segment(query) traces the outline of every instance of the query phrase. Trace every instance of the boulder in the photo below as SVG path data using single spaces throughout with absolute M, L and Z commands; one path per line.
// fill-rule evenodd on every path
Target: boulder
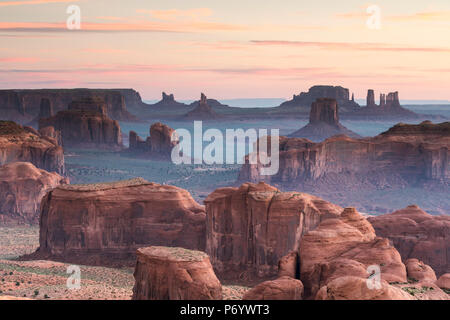
M 414 281 L 422 282 L 426 281 L 431 282 L 436 282 L 437 280 L 436 275 L 433 269 L 429 266 L 425 264 L 417 259 L 408 259 L 405 263 L 406 268 L 407 270 L 407 274 L 409 279 L 414 279 Z
M 444 289 L 448 291 L 446 292 L 450 294 L 450 273 L 446 273 L 440 277 L 436 283 L 439 288 Z
M 266 300 L 303 300 L 303 285 L 301 281 L 287 276 L 283 276 L 275 280 L 269 281 L 264 282 L 259 284 L 255 287 L 245 293 L 242 300 L 251 300 L 255 301 Z
M 203 252 L 171 247 L 154 247 L 141 248 L 137 250 L 137 261 L 134 274 L 135 280 L 135 284 L 133 290 L 133 300 L 222 300 L 222 287 L 214 272 L 211 264 L 207 255 Z
M 402 257 L 404 261 L 414 258 L 419 260 L 433 269 L 437 276 L 450 272 L 450 216 L 433 216 L 427 213 L 414 204 L 404 209 L 398 210 L 392 213 L 368 218 L 375 229 L 378 236 L 389 238 Z
M 55 259 L 72 262 L 82 261 L 83 264 L 102 265 L 126 265 L 135 260 L 136 249 L 150 245 L 175 246 L 198 250 L 205 250 L 205 214 L 204 207 L 199 205 L 186 190 L 171 186 L 152 183 L 138 178 L 119 182 L 84 185 L 70 185 L 60 186 L 47 193 L 42 202 L 40 225 L 40 246 L 36 254 L 38 257 Z
M 36 168 L 34 165 L 28 162 L 15 162 L 0 166 L 0 222 L 8 222 L 12 221 L 22 223 L 29 223 L 36 224 L 39 220 L 39 211 L 41 200 L 47 192 L 61 184 L 66 184 L 69 180 L 56 173 Z

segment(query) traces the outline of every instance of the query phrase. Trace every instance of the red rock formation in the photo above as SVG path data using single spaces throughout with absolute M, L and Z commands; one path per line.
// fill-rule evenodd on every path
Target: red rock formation
M 89 98 L 72 102 L 69 106 L 69 110 L 58 112 L 54 117 L 39 119 L 39 129 L 51 126 L 57 131 L 61 131 L 62 142 L 64 147 L 88 147 L 121 149 L 122 144 L 122 137 L 120 127 L 118 122 L 109 118 L 106 114 L 106 105 L 102 100 L 96 99 Z
M 0 165 L 19 161 L 30 162 L 37 167 L 52 172 L 56 172 L 60 174 L 64 174 L 64 154 L 63 150 L 56 142 L 36 134 L 13 122 L 7 121 L 0 121 Z
M 436 282 L 437 278 L 435 273 L 433 269 L 429 266 L 425 264 L 417 259 L 408 259 L 405 263 L 406 268 L 407 270 L 407 274 L 409 279 L 413 279 L 416 281 L 422 282 L 426 281 L 431 282 Z
M 448 294 L 450 294 L 450 273 L 446 273 L 440 277 L 436 283 L 440 288 L 445 289 Z
M 4 165 L 0 167 L 0 222 L 38 223 L 39 219 L 39 210 L 41 201 L 45 194 L 50 190 L 61 184 L 68 183 L 68 180 L 56 173 L 52 173 L 37 168 L 32 164 L 28 162 L 15 162 Z
M 359 135 L 341 125 L 339 122 L 339 117 L 337 101 L 333 99 L 324 98 L 322 99 L 318 99 L 311 105 L 310 120 L 309 124 L 297 131 L 291 134 L 290 137 L 300 137 L 309 139 L 315 141 L 320 141 L 335 135 L 346 135 L 357 139 Z
M 373 138 L 355 139 L 339 136 L 328 139 L 321 143 L 312 143 L 308 140 L 302 139 L 280 137 L 279 150 L 279 170 L 277 174 L 272 176 L 264 176 L 260 175 L 261 164 L 249 164 L 247 159 L 240 172 L 239 181 L 249 181 L 254 182 L 263 181 L 275 184 L 287 188 L 296 188 L 300 186 L 310 192 L 339 189 L 343 192 L 352 192 L 361 188 L 372 189 L 381 189 L 394 186 L 419 185 L 432 182 L 446 186 L 450 183 L 449 147 L 450 143 L 450 122 L 439 124 L 434 124 L 426 122 L 419 125 L 407 125 L 401 124 L 382 134 Z
M 134 131 L 130 131 L 129 136 L 129 151 L 133 153 L 141 154 L 148 157 L 157 158 L 170 159 L 172 150 L 174 146 L 178 144 L 178 140 L 172 141 L 172 137 L 175 132 L 175 130 L 166 125 L 159 122 L 153 124 L 150 128 L 150 136 L 145 140 L 139 137 Z
M 221 116 L 214 111 L 208 103 L 207 98 L 202 92 L 201 94 L 201 98 L 197 107 L 185 114 L 183 118 L 185 119 L 198 120 L 208 120 L 220 118 Z
M 40 111 L 40 103 L 43 98 L 48 99 L 53 107 L 55 112 L 66 110 L 70 102 L 88 98 L 98 98 L 106 102 L 108 116 L 116 120 L 135 120 L 136 118 L 128 112 L 127 106 L 132 107 L 142 104 L 139 94 L 130 89 L 40 89 L 38 90 L 4 90 L 0 91 L 0 113 L 9 115 L 5 119 L 23 122 L 28 122 L 37 117 Z M 10 103 L 4 103 L 6 99 Z
M 367 94 L 366 105 L 367 106 L 376 106 L 375 101 L 375 96 L 374 91 L 373 89 L 369 89 Z
M 157 108 L 162 109 L 160 108 L 166 109 L 182 107 L 187 108 L 187 105 L 176 101 L 173 94 L 169 94 L 169 95 L 164 92 L 162 94 L 162 100 L 150 106 L 150 107 Z
M 242 300 L 251 300 L 255 301 L 264 300 L 303 300 L 303 285 L 301 281 L 290 277 L 285 276 L 271 281 L 267 281 L 260 284 L 245 293 Z
M 369 266 L 379 266 L 382 280 L 390 282 L 406 282 L 406 269 L 401 260 L 400 255 L 387 239 L 377 238 L 373 229 L 369 222 L 353 209 L 345 209 L 340 218 L 328 219 L 321 222 L 317 228 L 308 232 L 303 237 L 299 249 L 301 265 L 300 278 L 305 287 L 305 295 L 314 297 L 319 289 L 335 279 L 347 276 L 357 276 L 365 280 L 369 277 L 368 270 Z
M 395 118 L 408 119 L 419 118 L 419 115 L 405 108 L 400 105 L 399 96 L 399 92 L 394 92 L 390 93 L 386 96 L 385 94 L 380 94 L 380 105 L 375 104 L 375 95 L 374 91 L 370 88 L 367 95 L 367 102 L 366 106 L 356 110 L 348 116 L 355 117 L 371 119 L 378 119 Z
M 133 290 L 133 300 L 222 300 L 222 287 L 214 272 L 208 257 L 205 253 L 197 251 L 193 251 L 182 248 L 156 247 L 150 247 L 137 250 L 137 261 L 134 274 L 135 280 L 135 284 Z
M 205 250 L 205 217 L 204 208 L 196 203 L 188 192 L 176 187 L 151 183 L 140 178 L 121 182 L 89 185 L 72 185 L 60 186 L 49 192 L 41 203 L 40 247 L 36 255 L 41 258 L 49 257 L 65 261 L 80 261 L 84 264 L 104 264 L 125 263 L 134 260 L 136 249 L 150 245 L 177 246 L 192 249 Z
M 49 126 L 42 128 L 39 130 L 39 134 L 40 134 L 42 138 L 48 139 L 50 138 L 53 143 L 60 145 L 62 145 L 62 139 L 61 132 L 56 130 L 55 129 L 53 126 Z
M 404 261 L 413 258 L 418 259 L 431 266 L 438 276 L 450 272 L 450 216 L 433 216 L 428 214 L 416 206 L 410 206 L 406 208 L 392 213 L 369 218 L 378 236 L 389 238 L 400 253 Z
M 246 271 L 250 276 L 255 273 L 260 276 L 277 274 L 278 260 L 293 250 L 297 250 L 302 236 L 307 231 L 313 229 L 326 217 L 339 214 L 343 209 L 316 197 L 307 194 L 292 192 L 281 193 L 275 188 L 262 183 L 256 185 L 248 183 L 238 188 L 221 188 L 210 194 L 205 201 L 207 216 L 207 245 L 206 249 L 216 270 L 222 275 L 230 277 Z

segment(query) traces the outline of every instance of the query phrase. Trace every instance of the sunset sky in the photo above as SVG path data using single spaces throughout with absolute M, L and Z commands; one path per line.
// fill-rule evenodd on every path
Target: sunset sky
M 15 1 L 0 1 L 0 88 L 64 88 L 79 87 L 102 88 L 136 88 L 144 99 L 158 99 L 163 91 L 174 93 L 177 99 L 194 99 L 202 92 L 213 98 L 288 98 L 316 84 L 342 85 L 349 88 L 357 98 L 364 98 L 369 87 L 381 92 L 400 91 L 400 99 L 429 99 L 450 100 L 450 0 L 381 0 L 373 2 L 354 0 L 339 1 L 331 0 L 304 1 L 300 0 L 229 0 L 225 1 L 157 0 L 21 0 Z M 67 15 L 66 10 L 69 5 L 78 5 L 81 10 L 81 30 L 67 30 L 66 25 Z M 381 8 L 381 30 L 371 29 L 366 26 L 368 7 L 375 4 Z

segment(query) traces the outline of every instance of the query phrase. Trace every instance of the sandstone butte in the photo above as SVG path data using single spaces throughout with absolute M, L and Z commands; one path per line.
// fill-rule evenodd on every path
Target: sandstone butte
M 324 98 L 320 98 L 311 104 L 310 118 L 309 123 L 304 127 L 290 135 L 290 137 L 297 137 L 306 138 L 315 141 L 320 141 L 333 136 L 342 134 L 352 138 L 359 138 L 360 136 L 342 125 L 339 121 L 339 110 L 337 101 L 334 99 Z
M 192 110 L 186 113 L 183 117 L 184 119 L 195 120 L 211 120 L 221 118 L 221 115 L 217 114 L 208 103 L 208 100 L 206 96 L 202 93 L 201 94 L 201 98 L 197 107 L 196 107 Z
M 58 143 L 55 139 L 42 135 L 35 130 L 29 127 L 23 127 L 11 121 L 0 121 L 0 166 L 12 162 L 29 162 L 38 168 L 51 172 L 55 172 L 59 174 L 64 174 L 65 172 L 63 148 Z
M 39 221 L 39 212 L 41 200 L 47 192 L 61 184 L 68 184 L 68 179 L 63 177 L 56 173 L 37 168 L 32 164 L 28 162 L 15 162 L 4 165 L 0 167 L 0 222 L 30 223 L 34 224 Z
M 133 300 L 222 300 L 222 287 L 214 272 L 208 256 L 204 252 L 189 250 L 183 248 L 169 247 L 163 247 L 151 246 L 153 247 L 142 248 L 137 251 L 137 261 L 134 274 L 135 280 L 135 284 L 133 290 Z
M 281 193 L 278 189 L 263 183 L 257 184 L 247 183 L 237 188 L 224 188 L 218 189 L 209 195 L 205 201 L 207 215 L 206 220 L 206 250 L 215 268 L 221 277 L 229 277 L 244 272 L 249 273 L 249 277 L 253 274 L 260 276 L 272 275 L 277 273 L 278 261 L 289 252 L 298 249 L 302 235 L 308 231 L 315 228 L 326 217 L 339 215 L 342 210 L 340 207 L 313 196 L 296 192 L 289 192 Z
M 404 261 L 413 258 L 418 259 L 431 266 L 438 276 L 442 275 L 446 273 L 450 273 L 450 216 L 433 216 L 425 212 L 416 206 L 412 205 L 404 209 L 393 212 L 393 213 L 369 218 L 369 220 L 374 227 L 378 236 L 385 237 L 389 239 L 400 253 Z
M 58 186 L 47 194 L 42 201 L 40 221 L 40 246 L 33 257 L 96 265 L 114 265 L 129 264 L 134 261 L 136 249 L 150 245 L 178 246 L 190 249 L 205 250 L 205 212 L 203 207 L 196 203 L 187 191 L 176 187 L 151 183 L 139 178 L 119 182 L 85 185 L 70 185 Z
M 39 126 L 40 130 L 49 130 L 48 127 L 53 127 L 55 131 L 59 131 L 61 136 L 62 143 L 64 147 L 85 147 L 106 148 L 121 149 L 122 145 L 122 137 L 119 122 L 108 117 L 107 112 L 107 105 L 103 100 L 96 98 L 87 98 L 74 101 L 69 104 L 68 110 L 58 112 L 55 116 L 39 119 Z
M 145 140 L 139 137 L 135 131 L 129 131 L 129 147 L 128 152 L 146 157 L 166 159 L 170 159 L 172 150 L 174 146 L 178 145 L 178 140 L 176 139 L 172 142 L 172 135 L 174 134 L 175 130 L 164 124 L 158 122 L 151 125 L 150 130 L 150 136 Z
M 248 164 L 248 155 L 245 163 L 241 169 L 238 180 L 244 182 L 256 182 L 263 181 L 287 188 L 295 188 L 301 185 L 311 185 L 323 190 L 331 186 L 346 191 L 358 190 L 362 188 L 383 188 L 387 186 L 403 186 L 413 184 L 433 183 L 448 187 L 450 180 L 449 150 L 450 142 L 450 122 L 435 124 L 427 121 L 417 125 L 398 124 L 387 131 L 373 138 L 353 139 L 346 136 L 336 136 L 319 143 L 314 143 L 306 139 L 280 137 L 279 151 L 279 170 L 277 174 L 272 176 L 264 176 L 260 175 L 261 164 Z

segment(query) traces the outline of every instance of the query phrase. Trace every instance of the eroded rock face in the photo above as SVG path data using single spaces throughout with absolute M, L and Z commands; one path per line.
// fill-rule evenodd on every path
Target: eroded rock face
M 228 276 L 244 272 L 255 273 L 259 276 L 270 275 L 276 275 L 278 267 L 278 261 L 287 254 L 298 249 L 302 235 L 308 231 L 315 228 L 325 218 L 338 215 L 343 209 L 321 199 L 307 194 L 292 192 L 281 193 L 278 189 L 263 183 L 257 184 L 247 183 L 238 188 L 222 188 L 211 193 L 205 201 L 207 216 L 207 251 L 215 268 L 221 275 Z
M 299 249 L 301 265 L 300 277 L 305 287 L 305 295 L 314 297 L 319 289 L 335 279 L 351 275 L 361 277 L 365 281 L 369 275 L 369 266 L 379 266 L 381 273 L 381 279 L 390 282 L 406 282 L 406 269 L 401 260 L 400 255 L 394 247 L 390 245 L 388 239 L 377 238 L 374 230 L 368 221 L 352 208 L 346 208 L 339 218 L 327 219 L 321 222 L 317 228 L 308 232 L 303 237 Z
M 39 212 L 41 200 L 48 191 L 59 185 L 68 183 L 67 179 L 54 172 L 48 172 L 42 169 L 38 169 L 32 164 L 28 162 L 15 162 L 0 166 L 0 222 L 8 222 L 29 223 L 36 224 L 39 220 Z
M 255 301 L 264 300 L 303 300 L 303 286 L 302 281 L 286 276 L 271 281 L 267 281 L 260 284 L 250 290 L 243 296 L 243 300 L 251 300 Z
M 369 220 L 375 229 L 378 236 L 389 238 L 395 247 L 400 253 L 404 261 L 413 258 L 418 259 L 424 263 L 432 267 L 438 276 L 450 272 L 450 216 L 432 216 L 422 210 L 417 206 L 413 205 L 401 210 L 396 211 L 392 213 L 369 218 Z
M 339 188 L 344 192 L 365 189 L 382 189 L 387 187 L 415 185 L 420 185 L 424 183 L 433 183 L 448 187 L 450 183 L 449 147 L 450 143 L 450 122 L 434 124 L 428 122 L 418 125 L 406 125 L 400 124 L 388 131 L 373 138 L 353 139 L 343 136 L 339 136 L 328 139 L 318 144 L 304 139 L 280 137 L 279 150 L 279 172 L 272 176 L 261 176 L 261 164 L 249 164 L 247 159 L 240 172 L 239 181 L 248 181 L 255 182 L 264 181 L 292 189 L 301 186 L 309 192 L 313 192 Z
M 411 118 L 417 118 L 420 116 L 415 113 L 405 108 L 400 105 L 399 96 L 399 92 L 392 92 L 387 94 L 380 94 L 380 103 L 378 106 L 375 102 L 375 94 L 373 89 L 368 89 L 367 100 L 366 106 L 359 109 L 354 112 L 351 116 L 365 117 L 374 119 L 377 118 L 400 118 L 404 119 Z
M 436 283 L 441 289 L 443 289 L 447 290 L 447 293 L 450 294 L 450 273 L 446 273 L 440 277 Z
M 220 118 L 220 115 L 215 112 L 208 103 L 207 97 L 202 93 L 201 94 L 201 98 L 199 102 L 197 107 L 187 113 L 184 117 L 185 119 L 200 120 L 207 120 Z
M 135 284 L 133 290 L 133 300 L 222 300 L 222 287 L 214 272 L 211 264 L 207 255 L 203 252 L 187 250 L 183 248 L 155 247 L 137 249 L 137 261 L 134 274 L 135 280 Z
M 311 105 L 310 120 L 309 124 L 297 131 L 291 134 L 290 137 L 297 137 L 306 138 L 315 141 L 320 141 L 335 135 L 346 135 L 350 137 L 357 138 L 360 136 L 341 125 L 339 121 L 338 105 L 336 99 L 321 98 L 323 99 L 318 99 Z
M 436 275 L 433 269 L 429 266 L 422 262 L 417 259 L 408 259 L 405 263 L 405 265 L 407 269 L 408 278 L 413 279 L 420 282 L 427 281 L 432 282 L 436 282 L 437 280 Z
M 134 179 L 120 182 L 89 185 L 70 185 L 57 187 L 46 195 L 41 205 L 40 246 L 37 254 L 65 261 L 81 261 L 85 264 L 112 264 L 133 261 L 136 249 L 150 245 L 176 246 L 203 251 L 205 247 L 205 212 L 203 207 L 196 203 L 187 191 L 173 186 L 155 184 L 141 179 Z
M 170 159 L 173 147 L 179 143 L 175 136 L 174 136 L 175 130 L 164 124 L 159 122 L 153 124 L 150 128 L 150 136 L 145 140 L 139 137 L 134 131 L 130 131 L 129 136 L 129 151 L 133 153 L 141 154 L 144 156 L 167 159 Z M 172 142 L 172 135 L 174 139 Z
M 43 98 L 49 100 L 55 112 L 66 110 L 71 102 L 87 98 L 95 98 L 103 100 L 106 104 L 107 112 L 108 116 L 116 120 L 135 120 L 134 116 L 128 112 L 127 107 L 133 107 L 142 104 L 139 94 L 131 89 L 40 89 L 38 90 L 0 90 L 0 109 L 1 113 L 7 115 L 4 119 L 19 121 L 25 123 L 37 118 L 40 112 L 40 105 Z
M 38 168 L 61 174 L 65 174 L 64 161 L 64 153 L 62 147 L 58 145 L 55 141 L 48 139 L 44 136 L 40 136 L 13 122 L 7 121 L 0 121 L 0 165 L 19 161 L 26 162 L 30 162 Z
M 88 147 L 120 149 L 122 145 L 122 137 L 120 127 L 118 122 L 109 118 L 106 114 L 107 110 L 107 104 L 102 100 L 90 98 L 84 99 L 72 102 L 69 106 L 69 110 L 58 112 L 55 116 L 48 118 L 41 118 L 39 121 L 39 129 L 51 126 L 57 131 L 61 132 L 62 142 L 64 147 Z

